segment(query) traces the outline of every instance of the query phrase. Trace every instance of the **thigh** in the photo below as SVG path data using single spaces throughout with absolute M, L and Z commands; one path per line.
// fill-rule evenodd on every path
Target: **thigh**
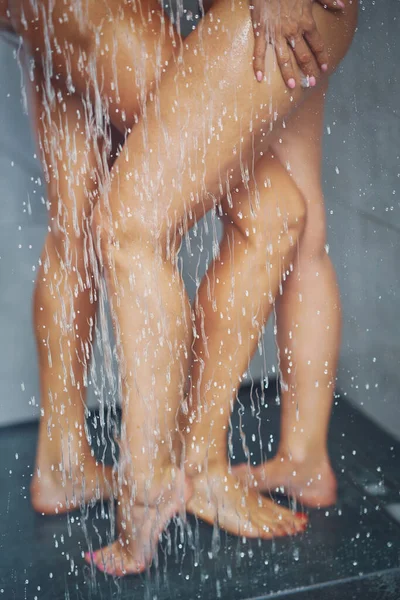
M 275 64 L 274 50 L 269 46 L 267 53 L 268 80 L 260 84 L 255 81 L 252 66 L 252 33 L 247 2 L 218 0 L 198 28 L 185 40 L 181 60 L 168 67 L 157 92 L 146 108 L 146 116 L 131 133 L 125 145 L 123 154 L 114 169 L 111 210 L 113 225 L 121 239 L 125 234 L 127 241 L 141 230 L 156 236 L 167 235 L 171 228 L 180 228 L 192 223 L 224 195 L 229 186 L 241 181 L 248 182 L 254 175 L 254 165 L 268 149 L 272 128 L 296 110 L 305 99 L 317 91 L 300 89 L 288 90 Z M 348 49 L 356 23 L 356 7 L 353 2 L 344 16 L 329 12 L 317 4 L 312 5 L 316 20 L 329 48 L 331 70 L 335 67 Z M 127 213 L 132 219 L 126 221 Z
M 66 93 L 65 89 L 52 88 L 52 100 L 48 99 L 40 70 L 36 70 L 35 83 L 31 87 L 33 126 L 47 186 L 47 203 L 50 225 L 53 233 L 71 235 L 68 243 L 73 243 L 73 237 L 80 237 L 85 223 L 90 216 L 97 197 L 98 182 L 102 179 L 105 168 L 102 149 L 105 141 L 97 139 L 92 131 L 88 136 L 88 125 L 84 106 L 79 96 Z
M 232 187 L 221 203 L 222 220 L 226 226 L 234 226 L 249 247 L 254 247 L 264 264 L 271 250 L 270 246 L 273 245 L 276 252 L 275 245 L 281 236 L 295 225 L 301 231 L 304 219 L 304 199 L 295 181 L 274 151 L 270 150 L 257 163 L 254 170 L 254 175 L 246 186 L 242 184 Z
M 328 87 L 327 82 L 312 95 L 308 97 L 288 121 L 285 128 L 280 130 L 271 143 L 271 150 L 274 154 L 286 168 L 288 173 L 301 191 L 305 201 L 306 209 L 306 223 L 303 238 L 303 242 L 311 243 L 319 249 L 324 247 L 326 236 L 326 224 L 324 200 L 321 178 L 322 152 L 322 146 L 325 99 Z
M 131 127 L 142 110 L 149 92 L 155 88 L 162 72 L 172 55 L 176 45 L 174 31 L 167 17 L 163 12 L 157 0 L 128 1 L 112 0 L 108 2 L 71 0 L 60 1 L 48 0 L 13 0 L 11 4 L 13 25 L 24 41 L 34 59 L 40 66 L 47 82 L 56 80 L 58 86 L 62 86 L 88 100 L 94 106 L 92 118 L 98 117 L 101 125 L 105 108 L 113 125 L 122 132 Z

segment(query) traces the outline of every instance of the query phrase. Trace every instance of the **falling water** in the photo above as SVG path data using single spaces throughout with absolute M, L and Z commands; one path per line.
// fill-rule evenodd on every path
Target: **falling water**
M 211 17 L 207 33 L 200 26 L 199 45 L 190 49 L 190 38 L 179 37 L 195 29 L 199 19 L 178 3 L 168 25 L 163 16 L 158 40 L 146 44 L 144 33 L 161 19 L 136 3 L 121 3 L 91 23 L 89 4 L 75 0 L 63 11 L 53 2 L 26 2 L 21 5 L 17 57 L 21 67 L 23 102 L 33 121 L 47 192 L 48 236 L 38 267 L 35 301 L 35 322 L 42 387 L 42 455 L 38 455 L 35 476 L 40 490 L 49 481 L 48 469 L 62 487 L 42 512 L 64 513 L 65 509 L 80 506 L 80 517 L 67 515 L 65 532 L 54 536 L 55 552 L 64 546 L 65 536 L 77 537 L 82 552 L 109 544 L 116 536 L 131 528 L 135 501 L 137 468 L 129 446 L 135 431 L 125 412 L 146 431 L 146 445 L 140 449 L 149 467 L 146 478 L 150 486 L 160 445 L 167 444 L 172 462 L 179 466 L 179 456 L 191 451 L 216 452 L 213 427 L 201 440 L 191 435 L 192 426 L 221 403 L 220 414 L 224 417 L 230 457 L 234 462 L 238 450 L 249 463 L 265 459 L 261 433 L 270 369 L 264 346 L 265 311 L 275 306 L 275 294 L 266 286 L 263 299 L 255 298 L 249 284 L 241 301 L 241 281 L 247 281 L 241 270 L 257 266 L 253 277 L 279 278 L 278 295 L 292 266 L 276 259 L 280 244 L 291 234 L 285 199 L 274 189 L 267 169 L 263 182 L 256 179 L 256 150 L 249 151 L 247 137 L 254 146 L 254 115 L 232 148 L 221 146 L 221 152 L 230 152 L 235 159 L 223 162 L 210 186 L 207 147 L 224 136 L 232 121 L 241 122 L 241 109 L 235 93 L 222 108 L 214 96 L 210 77 L 222 59 L 207 55 L 207 35 L 225 30 L 221 19 Z M 146 579 L 146 597 L 154 598 L 168 579 L 168 563 L 181 562 L 184 580 L 202 586 L 209 580 L 211 565 L 226 558 L 227 539 L 215 520 L 208 546 L 201 543 L 199 527 L 206 505 L 197 512 L 198 521 L 174 518 L 175 525 L 162 533 L 160 551 L 154 558 L 156 575 Z M 193 310 L 188 311 L 183 287 L 177 307 L 163 305 L 159 290 L 161 271 L 143 262 L 142 252 L 133 255 L 125 288 L 110 249 L 120 244 L 117 236 L 135 216 L 137 227 L 148 222 L 157 245 L 152 256 L 155 264 L 166 259 L 175 285 L 183 272 Z M 184 63 L 185 50 L 204 62 L 204 84 L 193 106 L 184 90 L 193 84 L 193 68 Z M 160 214 L 186 193 L 188 179 L 192 183 L 182 216 L 174 224 L 175 210 L 166 215 L 170 228 L 167 237 L 159 245 Z M 251 417 L 257 420 L 256 433 L 248 440 L 244 425 L 246 410 L 237 392 L 237 384 L 251 385 Z M 184 413 L 186 440 L 177 451 L 178 435 L 173 430 L 161 437 L 162 420 L 169 411 L 177 411 L 175 422 L 177 428 Z M 167 102 L 158 91 L 171 63 L 178 65 L 176 96 Z M 235 565 L 252 564 L 252 542 L 239 538 L 232 548 Z M 130 167 L 116 188 L 130 190 L 138 199 L 135 215 L 126 197 L 115 214 L 115 185 L 127 163 Z M 251 240 L 261 233 L 265 247 L 261 265 L 250 264 Z M 258 387 L 249 366 L 253 351 L 262 358 L 259 376 L 266 386 Z M 234 492 L 228 470 L 211 495 Z M 267 211 L 269 222 L 259 222 L 265 189 L 275 196 Z M 130 499 L 117 517 L 112 496 L 119 498 L 128 485 Z M 278 115 L 272 99 L 264 98 L 264 112 L 273 124 Z M 168 127 L 168 111 L 176 116 L 178 137 L 172 140 Z M 177 156 L 172 175 L 163 164 L 168 149 Z M 67 556 L 70 577 L 79 575 L 78 557 Z M 240 374 L 236 348 L 250 346 Z M 104 230 L 92 226 L 99 207 L 103 222 L 110 221 Z M 186 340 L 173 339 L 172 317 Z M 105 464 L 112 466 L 112 483 L 103 482 Z M 223 282 L 217 277 L 225 259 L 230 262 Z M 142 154 L 128 143 L 134 129 Z M 240 317 L 250 318 L 251 335 L 241 327 Z M 232 565 L 222 568 L 222 579 L 232 579 Z M 173 55 L 167 59 L 161 45 L 169 42 Z M 240 506 L 246 507 L 248 491 L 243 485 Z M 218 298 L 222 284 L 228 292 L 222 306 Z M 158 360 L 165 347 L 169 349 L 161 371 Z M 237 424 L 229 417 L 237 402 L 239 407 Z M 215 582 L 215 596 L 221 597 L 221 576 Z M 241 39 L 233 40 L 232 55 L 240 50 Z M 125 28 L 123 38 L 116 36 L 113 25 Z M 29 37 L 35 22 L 39 24 L 40 35 Z M 174 384 L 180 399 L 167 399 Z M 224 333 L 219 341 L 216 321 L 223 323 Z M 206 363 L 221 357 L 214 371 Z M 222 90 L 230 84 L 223 77 L 218 86 Z M 213 508 L 215 519 L 225 501 Z M 228 377 L 221 370 L 224 359 Z M 234 451 L 234 437 L 241 440 Z M 246 304 L 235 314 L 239 302 Z M 202 205 L 208 213 L 202 220 Z M 129 329 L 138 320 L 140 327 Z
M 282 109 L 272 91 L 278 67 L 274 58 L 265 78 L 262 98 L 257 83 L 240 79 L 251 29 L 242 23 L 233 34 L 217 10 L 201 20 L 203 10 L 190 10 L 179 0 L 165 12 L 135 0 L 104 4 L 80 0 L 24 0 L 12 6 L 16 57 L 21 71 L 21 101 L 31 121 L 42 171 L 22 209 L 30 218 L 44 206 L 48 223 L 44 248 L 34 266 L 34 331 L 37 347 L 42 401 L 32 396 L 31 405 L 40 409 L 40 429 L 36 463 L 28 465 L 35 510 L 56 517 L 43 522 L 43 535 L 51 540 L 52 551 L 64 559 L 64 597 L 125 598 L 134 592 L 147 599 L 242 596 L 237 574 L 243 573 L 268 592 L 272 578 L 283 578 L 289 564 L 300 564 L 306 551 L 293 537 L 285 555 L 274 538 L 289 531 L 293 518 L 279 497 L 288 491 L 283 480 L 261 466 L 256 477 L 250 469 L 273 458 L 281 441 L 269 426 L 278 405 L 291 416 L 291 440 L 305 439 L 305 419 L 298 392 L 299 371 L 313 373 L 311 394 L 334 393 L 336 359 L 322 348 L 319 357 L 298 356 L 303 337 L 301 307 L 313 307 L 312 321 L 322 336 L 334 325 L 324 303 L 311 303 L 301 282 L 306 276 L 301 247 L 305 218 L 303 171 L 293 154 L 290 121 L 282 118 L 295 104 L 291 90 L 281 94 Z M 370 536 L 361 525 L 348 550 L 354 574 L 361 574 L 358 540 L 368 545 Z M 295 487 L 300 475 L 290 443 L 278 466 Z M 365 491 L 380 497 L 389 489 L 378 465 L 376 479 Z M 41 599 L 43 590 L 25 576 L 24 597 Z M 134 581 L 118 577 L 144 559 L 148 564 Z M 302 493 L 293 492 L 288 509 L 302 509 Z M 303 487 L 317 488 L 323 477 L 318 470 Z M 343 466 L 357 454 L 347 446 L 342 455 Z M 60 578 L 48 557 L 48 579 Z M 240 7 L 232 1 L 230 15 L 234 23 Z M 316 287 L 321 273 L 316 270 L 310 277 Z M 266 339 L 272 339 L 276 353 L 271 356 Z M 241 480 L 231 470 L 242 463 Z M 367 503 L 359 508 L 363 516 L 371 510 Z M 344 516 L 339 505 L 334 518 Z M 290 311 L 285 303 L 291 292 Z

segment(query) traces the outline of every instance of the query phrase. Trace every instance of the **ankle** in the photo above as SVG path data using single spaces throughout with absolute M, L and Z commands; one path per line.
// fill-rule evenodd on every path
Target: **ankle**
M 208 454 L 201 460 L 197 455 L 195 459 L 187 458 L 184 463 L 184 471 L 186 476 L 191 479 L 196 478 L 202 478 L 217 471 L 221 471 L 228 472 L 229 468 L 228 455 L 225 448 L 219 452 L 213 452 Z
M 36 471 L 43 475 L 47 474 L 53 477 L 59 477 L 60 473 L 64 477 L 74 477 L 86 471 L 92 465 L 98 465 L 94 455 L 94 451 L 86 444 L 79 444 L 78 447 L 70 446 L 66 448 L 55 443 L 51 444 L 47 443 L 45 446 L 39 442 L 36 460 Z
M 215 447 L 209 447 L 209 450 L 204 449 L 204 451 L 194 454 L 190 453 L 185 457 L 184 466 L 185 473 L 188 477 L 193 478 L 205 473 L 216 465 L 228 465 L 227 453 L 226 446 L 219 448 Z
M 47 421 L 42 417 L 40 422 L 39 431 L 37 456 L 41 463 L 58 463 L 64 463 L 71 460 L 84 461 L 94 456 L 94 452 L 92 450 L 85 431 L 84 425 L 77 422 L 72 425 L 73 421 L 72 419 L 61 421 L 54 418 L 53 422 Z
M 281 444 L 276 454 L 276 459 L 282 462 L 289 462 L 292 464 L 300 467 L 304 465 L 319 465 L 329 463 L 329 456 L 326 447 L 319 447 L 311 444 L 287 443 L 285 444 Z
M 124 502 L 143 504 L 150 506 L 155 505 L 165 497 L 167 497 L 176 489 L 184 486 L 184 475 L 181 469 L 169 461 L 161 464 L 145 465 L 133 465 L 130 463 L 120 464 L 118 470 L 117 481 L 118 493 Z

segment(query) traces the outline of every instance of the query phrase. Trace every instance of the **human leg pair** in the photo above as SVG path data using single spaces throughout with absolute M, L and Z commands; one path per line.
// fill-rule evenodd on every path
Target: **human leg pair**
M 94 554 L 94 562 L 117 574 L 140 571 L 152 555 L 163 521 L 190 497 L 194 483 L 176 449 L 178 436 L 177 417 L 183 402 L 188 358 L 192 343 L 190 309 L 177 266 L 176 242 L 196 220 L 219 203 L 226 180 L 248 183 L 246 173 L 252 173 L 253 161 L 265 152 L 270 129 L 276 119 L 275 106 L 279 106 L 279 117 L 283 119 L 306 95 L 302 89 L 289 94 L 278 74 L 274 72 L 272 51 L 268 54 L 270 81 L 260 85 L 253 82 L 251 67 L 247 6 L 236 4 L 233 10 L 218 2 L 199 28 L 185 43 L 181 61 L 167 69 L 153 100 L 148 104 L 146 121 L 140 122 L 126 142 L 124 150 L 115 166 L 109 195 L 98 208 L 95 233 L 100 237 L 99 254 L 106 273 L 117 329 L 124 383 L 124 468 L 118 510 L 121 525 L 117 541 L 102 553 Z M 344 18 L 328 15 L 314 6 L 317 22 L 330 45 L 332 65 L 336 65 L 347 49 L 354 29 L 356 7 L 352 4 Z M 235 56 L 235 71 L 226 71 L 228 57 Z M 199 114 L 199 103 L 207 109 Z M 191 428 L 187 440 L 194 434 Z
M 233 386 L 237 388 L 237 375 L 242 373 L 259 339 L 261 324 L 265 322 L 283 273 L 290 268 L 304 224 L 305 204 L 301 193 L 279 161 L 268 153 L 258 163 L 248 189 L 241 184 L 223 199 L 219 209 L 224 221 L 224 235 L 218 257 L 210 268 L 212 279 L 204 278 L 195 302 L 196 321 L 191 325 L 192 314 L 188 307 L 184 320 L 180 304 L 168 313 L 158 300 L 159 276 L 154 278 L 151 260 L 147 260 L 148 273 L 142 270 L 143 257 L 133 252 L 132 257 L 140 273 L 131 283 L 129 300 L 135 307 L 135 322 L 143 314 L 142 327 L 138 328 L 139 342 L 134 354 L 134 390 L 126 389 L 124 414 L 133 409 L 134 414 L 125 424 L 123 435 L 123 460 L 127 470 L 122 473 L 119 502 L 120 534 L 116 543 L 106 552 L 99 551 L 89 556 L 100 569 L 116 575 L 141 571 L 150 562 L 164 519 L 183 507 L 210 523 L 216 522 L 228 532 L 248 536 L 269 538 L 296 533 L 304 529 L 306 520 L 260 496 L 256 490 L 250 491 L 229 473 L 226 454 L 226 432 L 231 408 L 230 395 Z M 184 370 L 194 354 L 191 376 L 199 400 L 195 418 L 193 395 L 188 396 L 186 415 L 189 419 L 178 426 L 179 406 L 161 404 L 160 398 L 167 394 L 173 376 L 181 378 L 179 397 L 184 399 Z M 161 367 L 156 360 L 161 352 L 152 352 L 156 341 L 150 328 L 153 318 L 157 335 L 169 337 L 169 362 Z M 192 428 L 201 408 L 221 417 L 207 424 L 197 442 Z M 187 341 L 183 351 L 171 337 L 182 330 L 188 336 L 192 325 L 195 339 L 192 353 Z M 210 460 L 200 465 L 191 459 L 189 449 L 201 446 Z M 130 394 L 140 386 L 143 391 L 132 408 Z M 174 269 L 167 280 L 182 286 L 178 271 Z M 114 261 L 104 266 L 112 278 L 119 267 Z M 128 335 L 127 325 L 117 321 L 121 339 Z M 179 442 L 182 435 L 188 441 L 180 458 Z M 262 294 L 254 293 L 254 282 L 263 281 Z M 127 295 L 118 283 L 118 304 Z M 150 407 L 159 409 L 149 421 Z M 149 457 L 153 457 L 152 472 L 148 472 Z M 205 350 L 196 342 L 207 340 Z M 209 283 L 216 291 L 209 295 Z M 138 480 L 144 489 L 138 491 Z M 145 339 L 152 335 L 150 345 Z M 163 476 L 157 482 L 157 472 Z M 161 260 L 156 254 L 152 261 Z M 133 522 L 134 534 L 129 527 Z
M 134 396 L 154 400 L 154 394 L 144 389 L 151 381 L 143 372 L 145 386 L 137 385 L 139 379 L 135 377 L 135 360 L 141 359 L 141 352 L 132 354 L 131 348 L 138 346 L 142 341 L 135 333 L 132 323 L 124 319 L 124 312 L 133 310 L 127 302 L 129 281 L 137 283 L 140 279 L 138 275 L 139 264 L 144 265 L 145 271 L 150 258 L 155 258 L 154 249 L 162 241 L 161 251 L 156 253 L 158 260 L 150 261 L 154 268 L 153 273 L 147 271 L 146 276 L 153 275 L 151 282 L 156 282 L 165 294 L 169 287 L 177 300 L 180 296 L 179 279 L 169 259 L 169 253 L 173 247 L 169 242 L 175 237 L 174 226 L 180 227 L 185 218 L 190 221 L 201 216 L 207 208 L 215 204 L 209 201 L 209 194 L 219 195 L 219 179 L 224 182 L 228 173 L 240 181 L 237 152 L 240 145 L 241 156 L 249 157 L 254 140 L 258 145 L 261 139 L 254 139 L 252 121 L 254 117 L 256 132 L 260 135 L 261 119 L 266 123 L 267 134 L 274 119 L 274 114 L 265 98 L 273 89 L 272 104 L 279 102 L 282 117 L 288 112 L 304 92 L 296 91 L 292 99 L 276 74 L 272 74 L 270 83 L 255 90 L 253 82 L 246 79 L 246 72 L 251 73 L 249 57 L 243 49 L 243 43 L 248 41 L 249 34 L 247 7 L 238 6 L 236 14 L 241 13 L 241 22 L 234 18 L 229 21 L 233 28 L 229 30 L 218 24 L 226 21 L 227 15 L 218 15 L 218 5 L 209 21 L 208 30 L 202 29 L 203 39 L 195 41 L 200 51 L 200 78 L 197 68 L 195 74 L 191 62 L 194 46 L 189 43 L 183 52 L 185 66 L 185 70 L 180 66 L 167 69 L 155 102 L 148 109 L 158 109 L 147 119 L 145 125 L 139 125 L 139 131 L 135 136 L 135 129 L 130 139 L 134 145 L 133 160 L 134 168 L 127 171 L 122 162 L 115 170 L 111 191 L 111 202 L 109 208 L 112 212 L 113 220 L 104 227 L 101 255 L 106 266 L 111 263 L 109 272 L 116 273 L 116 277 L 109 278 L 109 284 L 121 333 L 119 341 L 122 345 L 121 363 L 125 380 L 125 398 L 134 389 Z M 176 430 L 168 418 L 167 428 L 148 429 L 149 439 L 132 441 L 137 432 L 132 436 L 127 432 L 128 459 L 134 457 L 135 469 L 139 474 L 134 475 L 135 481 L 140 481 L 140 471 L 145 472 L 148 481 L 149 466 L 138 460 L 141 450 L 149 446 L 154 449 L 156 440 L 162 440 L 157 450 L 157 460 L 150 460 L 154 485 L 147 489 L 147 497 L 156 495 L 155 504 L 165 486 L 174 489 L 172 473 L 177 471 L 171 465 L 171 454 Z M 165 341 L 162 335 L 153 349 L 160 359 L 151 366 L 150 371 L 164 374 L 164 368 L 172 361 L 165 373 L 167 377 L 166 396 L 167 414 L 176 410 L 175 402 L 184 386 L 178 383 L 181 378 L 177 364 L 182 362 L 173 355 L 164 356 L 167 348 L 187 353 L 187 343 L 167 343 L 163 350 L 159 340 Z M 211 110 L 210 122 L 205 126 L 185 110 L 194 98 L 199 99 L 209 110 L 214 109 L 216 115 L 223 111 L 223 104 L 228 98 L 227 109 L 217 128 L 213 127 Z M 337 63 L 349 40 L 350 31 L 340 30 L 344 23 L 336 23 L 324 16 L 329 22 L 329 27 L 325 27 L 326 35 L 336 29 L 332 44 L 333 64 Z M 178 327 L 169 328 L 171 321 L 170 311 L 165 320 L 154 318 L 156 312 L 149 310 L 151 326 L 144 330 L 146 338 L 158 320 L 169 339 L 185 339 L 186 325 L 180 317 Z M 160 114 L 163 125 L 161 147 L 168 143 L 163 155 L 163 167 L 160 180 L 151 181 L 155 174 L 159 175 L 157 168 L 144 169 L 157 159 L 160 155 L 155 128 L 160 122 L 158 118 Z M 119 202 L 122 196 L 149 200 L 145 216 L 140 209 L 133 213 L 129 202 Z M 234 52 L 237 57 L 234 83 L 231 72 L 226 76 L 224 56 L 231 55 L 230 50 L 234 50 L 240 46 L 240 55 Z M 152 295 L 147 293 L 153 286 L 148 280 L 141 289 L 136 288 L 140 310 L 146 322 L 146 306 L 139 301 Z M 183 134 L 189 121 L 194 131 L 209 134 L 212 143 L 203 145 L 208 136 L 194 135 L 189 139 Z M 182 170 L 182 154 L 177 153 L 177 141 L 183 141 L 184 147 L 183 158 L 190 159 L 190 168 Z M 131 400 L 125 412 L 125 432 L 133 421 L 132 416 L 133 404 Z M 151 200 L 159 200 L 160 188 L 167 193 L 165 207 Z M 201 77 L 207 83 L 205 91 L 200 86 L 198 94 L 192 95 Z M 185 206 L 182 215 L 182 201 L 178 208 L 175 202 L 179 196 L 190 204 Z M 211 59 L 212 72 L 203 73 L 203 66 Z M 165 297 L 166 302 L 158 310 L 174 311 Z M 144 152 L 142 137 L 146 133 L 146 147 L 155 153 Z M 196 164 L 195 155 L 205 157 L 199 163 L 197 171 L 193 172 Z M 154 401 L 146 404 L 152 410 L 158 404 Z M 139 225 L 144 225 L 143 237 L 139 236 Z M 210 95 L 210 89 L 217 90 L 216 99 Z M 126 223 L 121 222 L 121 213 L 129 218 Z M 213 34 L 213 45 L 204 42 Z M 161 445 L 168 448 L 167 452 L 158 452 Z M 137 184 L 137 171 L 144 173 Z M 123 184 L 117 193 L 115 181 Z M 143 488 L 137 497 L 143 503 Z M 163 470 L 167 472 L 167 478 L 159 477 Z M 159 414 L 155 414 L 155 422 L 160 422 Z M 164 285 L 161 278 L 166 275 L 163 280 L 172 284 Z M 132 184 L 133 192 L 125 187 Z M 137 441 L 145 441 L 144 445 L 136 444 Z M 264 97 L 257 95 L 263 89 Z M 162 467 L 163 458 L 168 467 Z M 181 132 L 180 136 L 174 133 L 177 129 Z M 190 181 L 186 178 L 191 169 Z M 133 257 L 143 259 L 134 262 Z M 352 27 L 351 18 L 347 22 Z M 117 224 L 119 233 L 115 234 Z M 338 40 L 344 42 L 341 47 Z M 146 364 L 144 358 L 140 364 Z M 191 98 L 186 90 L 190 90 Z
M 295 112 L 286 128 L 272 144 L 272 150 L 277 158 L 289 168 L 293 180 L 302 192 L 306 202 L 305 227 L 299 245 L 293 271 L 284 284 L 283 293 L 276 296 L 277 341 L 281 379 L 281 433 L 277 456 L 258 467 L 243 465 L 233 468 L 233 472 L 250 483 L 256 483 L 259 490 L 265 492 L 282 488 L 306 506 L 328 506 L 336 501 L 336 481 L 329 459 L 327 447 L 328 429 L 334 391 L 340 339 L 341 314 L 339 293 L 334 270 L 327 251 L 324 200 L 321 184 L 321 150 L 324 100 L 327 86 L 322 87 Z
M 39 61 L 29 74 L 34 75 L 31 92 L 33 122 L 47 185 L 47 205 L 49 213 L 48 234 L 41 258 L 34 296 L 34 328 L 38 352 L 41 394 L 41 414 L 37 452 L 30 496 L 34 507 L 40 513 L 61 513 L 75 508 L 81 503 L 100 499 L 107 500 L 113 492 L 111 468 L 95 461 L 86 426 L 86 396 L 96 325 L 96 314 L 98 306 L 98 290 L 94 276 L 93 251 L 91 228 L 92 212 L 108 174 L 111 143 L 106 112 L 96 119 L 94 106 L 84 89 L 75 94 L 59 81 L 46 79 Z M 172 55 L 172 38 L 166 37 L 159 53 L 159 38 L 161 19 L 150 27 L 146 21 L 146 6 L 149 16 L 159 6 L 149 1 L 140 14 L 135 14 L 131 29 L 130 48 L 140 46 L 151 54 L 148 61 L 137 56 L 124 65 L 132 71 L 136 67 L 133 94 L 125 108 L 125 116 L 113 105 L 115 125 L 121 129 L 133 126 L 143 106 L 146 95 L 155 82 L 157 59 Z M 28 29 L 28 43 L 40 43 L 42 39 L 33 39 L 32 29 Z M 113 128 L 113 138 L 122 139 Z M 102 45 L 107 46 L 109 35 Z M 112 67 L 107 63 L 108 72 Z
M 184 450 L 185 472 L 190 475 L 195 491 L 188 503 L 188 510 L 211 523 L 217 522 L 229 532 L 242 535 L 270 537 L 296 533 L 307 524 L 302 518 L 296 519 L 269 500 L 248 492 L 232 472 L 228 460 L 227 446 L 231 413 L 243 375 L 262 337 L 264 326 L 270 315 L 286 274 L 293 269 L 305 223 L 306 205 L 303 196 L 282 163 L 268 151 L 257 164 L 247 189 L 243 186 L 234 186 L 229 197 L 225 197 L 221 204 L 224 232 L 218 255 L 210 266 L 200 286 L 196 300 L 192 367 L 190 377 L 191 387 L 187 402 L 188 406 L 182 425 L 186 442 Z
M 76 95 L 59 90 L 54 101 L 41 96 L 43 86 L 36 81 L 37 93 L 37 124 L 49 186 L 51 226 L 41 267 L 37 286 L 35 298 L 35 314 L 42 387 L 42 416 L 37 459 L 37 469 L 33 480 L 32 497 L 35 508 L 42 512 L 59 512 L 76 505 L 79 499 L 90 499 L 101 491 L 106 498 L 111 490 L 104 490 L 103 476 L 98 480 L 99 469 L 95 465 L 85 434 L 84 419 L 85 379 L 90 358 L 96 309 L 96 290 L 88 256 L 90 241 L 86 232 L 97 193 L 96 183 L 105 164 L 94 141 L 88 151 L 85 135 L 85 106 Z M 69 147 L 71 134 L 77 138 L 79 151 L 71 153 Z M 73 221 L 78 222 L 78 232 L 74 231 Z M 128 123 L 133 121 L 132 115 L 127 114 Z M 83 497 L 83 480 L 87 480 Z M 142 43 L 147 41 L 141 30 Z M 161 54 L 167 55 L 168 47 Z M 80 276 L 83 268 L 85 277 Z M 149 88 L 153 82 L 146 83 Z M 67 169 L 68 176 L 63 175 Z
M 85 109 L 79 97 L 59 90 L 52 100 L 45 95 L 39 72 L 36 78 L 37 87 L 32 90 L 34 122 L 47 185 L 47 204 L 49 215 L 48 233 L 40 262 L 34 297 L 34 326 L 38 354 L 41 394 L 41 414 L 35 468 L 31 488 L 31 496 L 34 509 L 43 513 L 61 512 L 77 506 L 79 502 L 101 497 L 108 498 L 111 490 L 111 470 L 96 462 L 89 444 L 85 422 L 85 401 L 94 334 L 97 304 L 97 291 L 90 262 L 91 216 L 95 201 L 99 172 L 97 140 L 85 137 Z

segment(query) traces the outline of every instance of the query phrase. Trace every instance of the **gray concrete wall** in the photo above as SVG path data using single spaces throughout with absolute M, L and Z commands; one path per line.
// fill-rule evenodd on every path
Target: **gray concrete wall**
M 343 298 L 344 316 L 344 331 L 338 384 L 357 403 L 395 435 L 400 436 L 400 147 L 400 81 L 396 65 L 400 52 L 399 32 L 400 4 L 393 1 L 387 1 L 374 6 L 365 3 L 360 15 L 359 30 L 351 53 L 334 79 L 332 87 L 334 91 L 328 103 L 326 121 L 331 126 L 331 135 L 325 137 L 324 179 L 329 219 L 331 253 L 337 268 Z
M 29 418 L 37 413 L 33 405 L 38 398 L 38 389 L 36 363 L 36 354 L 31 325 L 31 298 L 36 267 L 46 229 L 46 214 L 41 199 L 43 191 L 38 183 L 41 176 L 40 166 L 34 157 L 35 148 L 27 115 L 23 111 L 21 92 L 21 71 L 15 56 L 15 49 L 8 41 L 9 37 L 2 35 L 0 41 L 0 178 L 1 201 L 0 222 L 0 406 L 0 423 L 8 423 Z
M 400 4 L 388 0 L 383 4 L 361 6 L 359 29 L 350 53 L 333 79 L 326 112 L 325 156 L 323 174 L 328 216 L 330 253 L 336 265 L 342 292 L 344 316 L 344 331 L 338 385 L 354 401 L 391 432 L 400 437 L 400 403 L 398 397 L 400 382 L 400 269 L 398 265 L 400 246 L 400 117 L 399 110 L 400 84 L 396 74 L 395 57 L 399 55 L 399 43 L 396 31 L 400 17 Z M 0 397 L 0 423 L 5 424 L 29 418 L 37 413 L 38 390 L 35 352 L 31 327 L 31 296 L 36 264 L 46 231 L 46 212 L 41 200 L 44 193 L 39 182 L 40 168 L 33 155 L 35 151 L 27 117 L 23 112 L 21 102 L 21 75 L 11 47 L 0 40 L 0 165 L 0 181 L 2 193 L 2 209 L 0 217 Z M 257 379 L 271 371 L 276 363 L 272 336 L 269 330 L 266 357 L 256 356 L 251 366 L 251 376 Z M 195 248 L 191 259 L 184 252 L 185 278 L 189 291 L 194 292 L 193 278 L 198 258 Z M 91 391 L 91 402 L 97 402 Z M 206 247 L 210 248 L 211 237 Z

